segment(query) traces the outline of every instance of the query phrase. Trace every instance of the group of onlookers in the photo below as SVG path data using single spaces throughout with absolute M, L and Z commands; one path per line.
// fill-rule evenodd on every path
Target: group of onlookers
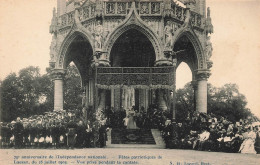
M 61 111 L 47 112 L 46 111 L 45 115 L 35 115 L 28 118 L 22 118 L 18 117 L 16 121 L 13 121 L 9 123 L 2 123 L 1 121 L 0 127 L 1 131 L 0 138 L 0 142 L 1 148 L 73 148 L 94 147 L 98 146 L 101 147 L 105 146 L 105 142 L 102 137 L 106 137 L 106 133 L 104 130 L 104 126 L 101 126 L 97 129 L 93 127 L 89 120 L 86 121 L 77 116 L 77 112 L 71 111 L 59 110 Z M 94 138 L 94 135 L 99 137 L 101 138 Z
M 235 152 L 248 153 L 260 153 L 260 122 L 255 122 L 250 119 L 246 119 L 233 123 L 222 117 L 216 116 L 213 114 L 208 114 L 196 112 L 189 114 L 185 121 L 179 122 L 172 120 L 169 112 L 161 110 L 155 107 L 150 107 L 146 112 L 143 107 L 139 111 L 135 110 L 134 118 L 137 128 L 149 129 L 156 128 L 160 130 L 165 142 L 167 148 L 192 149 L 206 151 Z M 45 115 L 35 115 L 28 118 L 22 118 L 18 117 L 17 120 L 9 123 L 0 123 L 1 132 L 0 137 L 0 148 L 67 148 L 102 147 L 106 146 L 107 136 L 107 127 L 116 128 L 125 128 L 124 120 L 127 114 L 124 109 L 116 111 L 112 108 L 108 108 L 97 113 L 97 118 L 102 118 L 102 122 L 95 122 L 91 123 L 90 120 L 83 119 L 83 116 L 76 111 L 67 111 L 63 110 L 50 112 L 46 112 Z
M 249 119 L 241 120 L 237 122 L 233 123 L 229 121 L 223 117 L 217 117 L 213 114 L 209 115 L 204 113 L 195 112 L 190 116 L 185 121 L 177 123 L 169 119 L 169 118 L 165 120 L 165 117 L 160 116 L 160 119 L 158 119 L 158 125 L 166 144 L 166 148 L 194 149 L 196 150 L 209 151 L 231 152 L 250 153 L 260 153 L 260 139 L 259 122 L 253 122 Z

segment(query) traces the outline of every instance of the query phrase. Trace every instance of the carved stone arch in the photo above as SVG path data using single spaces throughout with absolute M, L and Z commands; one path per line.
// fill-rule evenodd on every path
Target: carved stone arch
M 159 39 L 159 36 L 152 31 L 147 25 L 140 17 L 137 13 L 135 7 L 133 7 L 124 21 L 115 29 L 110 33 L 105 42 L 103 50 L 108 53 L 108 58 L 110 58 L 110 53 L 114 44 L 119 37 L 125 32 L 131 29 L 134 29 L 139 31 L 145 35 L 153 45 L 156 57 L 156 61 L 157 60 L 160 58 L 160 54 L 162 54 L 162 47 L 158 39 Z M 136 5 L 131 5 L 134 6 Z
M 87 35 L 84 31 L 78 30 L 74 30 L 70 32 L 63 41 L 60 48 L 57 61 L 56 64 L 56 68 L 63 69 L 65 69 L 66 66 L 63 65 L 65 65 L 64 60 L 68 52 L 69 47 L 78 36 L 84 37 L 83 38 L 87 40 L 90 45 L 92 49 L 92 53 L 93 51 L 93 42 L 90 38 L 89 40 L 88 33 Z
M 189 39 L 193 46 L 196 54 L 197 59 L 196 64 L 197 62 L 197 68 L 196 68 L 197 70 L 201 69 L 205 69 L 207 68 L 206 59 L 204 55 L 204 52 L 201 44 L 198 38 L 195 33 L 195 32 L 191 31 L 193 30 L 188 29 L 184 29 L 177 32 L 176 37 L 174 37 L 173 45 L 175 45 L 175 44 L 181 37 L 185 36 Z

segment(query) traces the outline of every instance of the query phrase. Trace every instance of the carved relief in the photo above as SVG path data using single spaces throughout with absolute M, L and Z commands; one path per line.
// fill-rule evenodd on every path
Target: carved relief
M 57 52 L 57 45 L 56 41 L 57 43 L 57 39 L 56 35 L 53 35 L 52 38 L 52 40 L 50 48 L 50 61 L 53 62 L 55 61 L 55 59 Z
M 149 14 L 149 3 L 147 2 L 141 2 L 140 5 L 140 14 Z
M 126 14 L 126 3 L 124 2 L 118 2 L 117 5 L 117 13 L 120 14 Z
M 206 42 L 205 53 L 205 54 L 207 61 L 209 61 L 212 55 L 213 47 L 212 49 L 212 44 L 210 40 L 210 36 L 207 36 Z
M 173 34 L 174 36 L 173 31 L 173 29 L 171 24 L 169 20 L 168 22 L 167 20 L 166 25 L 164 29 L 164 36 L 165 50 L 169 50 L 172 51 L 173 47 Z
M 115 14 L 115 3 L 114 2 L 110 2 L 106 4 L 106 14 Z
M 103 40 L 102 42 L 103 38 L 103 34 L 104 30 L 102 24 L 101 26 L 101 22 L 99 19 L 97 22 L 97 26 L 95 27 L 95 31 L 94 35 L 95 41 L 94 48 L 95 46 L 95 51 L 101 51 L 103 44 Z
M 151 14 L 160 14 L 160 2 L 151 2 Z

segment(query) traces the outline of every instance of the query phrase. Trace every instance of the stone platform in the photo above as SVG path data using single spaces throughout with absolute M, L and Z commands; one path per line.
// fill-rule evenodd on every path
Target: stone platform
M 153 129 L 145 130 L 141 129 L 137 130 L 129 130 L 123 129 L 125 130 L 119 129 L 111 129 L 108 131 L 108 135 L 107 148 L 154 148 L 161 149 L 165 148 L 165 144 L 159 130 L 157 129 Z

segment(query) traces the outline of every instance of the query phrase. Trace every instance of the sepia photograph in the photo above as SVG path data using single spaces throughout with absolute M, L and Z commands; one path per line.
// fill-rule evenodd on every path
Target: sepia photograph
M 0 0 L 0 165 L 18 164 L 51 165 L 110 165 L 114 164 L 133 165 L 255 165 L 260 164 L 260 11 L 260 0 Z

